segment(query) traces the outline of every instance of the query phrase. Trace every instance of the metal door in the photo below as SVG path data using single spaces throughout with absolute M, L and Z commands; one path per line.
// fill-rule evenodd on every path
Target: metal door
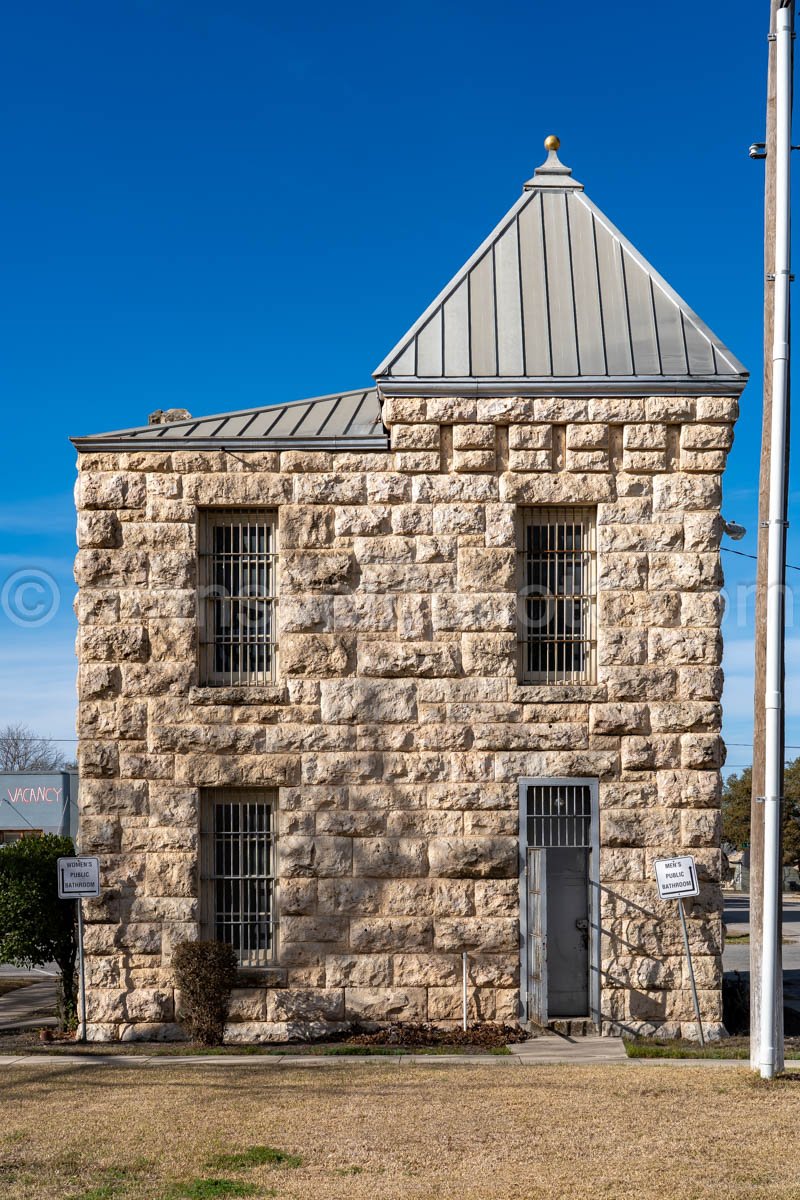
M 592 780 L 525 780 L 521 795 L 521 835 L 527 843 L 524 860 L 526 894 L 523 960 L 525 964 L 528 1020 L 545 1026 L 551 1020 L 597 1017 L 598 1002 L 597 967 L 598 937 L 592 930 L 593 911 L 592 904 L 593 871 L 597 867 L 596 786 Z
M 546 876 L 547 1013 L 550 1020 L 589 1016 L 589 848 L 552 848 L 540 853 L 547 855 Z
M 528 1020 L 542 1026 L 547 1025 L 547 997 L 548 993 L 547 976 L 546 915 L 546 874 L 545 851 L 530 848 L 527 853 L 527 909 L 528 951 L 527 955 L 528 971 Z

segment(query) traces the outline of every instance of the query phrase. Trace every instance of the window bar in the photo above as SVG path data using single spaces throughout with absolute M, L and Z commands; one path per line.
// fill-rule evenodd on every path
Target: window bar
M 275 514 L 264 510 L 207 510 L 201 516 L 200 582 L 205 591 L 204 622 L 201 632 L 201 656 L 202 682 L 213 685 L 249 685 L 268 682 L 273 678 L 275 658 L 274 582 L 277 557 L 275 549 Z
M 231 793 L 226 790 L 213 789 L 208 794 L 204 828 L 206 832 L 205 875 L 208 886 L 206 894 L 205 921 L 216 937 L 234 946 L 241 967 L 259 967 L 267 965 L 272 955 L 274 919 L 273 902 L 274 872 L 271 818 L 274 811 L 274 795 L 266 792 Z
M 596 545 L 594 510 L 585 508 L 528 508 L 521 511 L 521 579 L 525 588 L 524 604 L 521 609 L 526 625 L 521 634 L 520 658 L 523 682 L 568 683 L 593 681 L 596 670 Z

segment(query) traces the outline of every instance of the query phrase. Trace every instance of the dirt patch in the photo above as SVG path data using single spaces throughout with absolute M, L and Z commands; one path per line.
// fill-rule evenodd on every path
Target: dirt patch
M 519 1027 L 486 1022 L 469 1025 L 466 1030 L 459 1028 L 442 1029 L 426 1023 L 401 1023 L 391 1024 L 377 1031 L 349 1034 L 344 1038 L 349 1046 L 397 1046 L 411 1049 L 430 1047 L 467 1047 L 471 1049 L 490 1049 L 528 1041 L 532 1035 L 526 1030 Z

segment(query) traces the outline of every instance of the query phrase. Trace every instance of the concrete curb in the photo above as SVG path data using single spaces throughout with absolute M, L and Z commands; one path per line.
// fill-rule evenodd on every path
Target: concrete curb
M 73 1055 L 51 1055 L 43 1053 L 34 1055 L 0 1056 L 0 1069 L 14 1067 L 103 1067 L 142 1068 L 168 1066 L 214 1067 L 218 1066 L 316 1069 L 357 1066 L 428 1067 L 477 1066 L 624 1066 L 632 1068 L 674 1066 L 682 1068 L 701 1067 L 748 1069 L 747 1059 L 642 1059 L 572 1055 L 540 1057 L 513 1053 L 507 1056 L 441 1055 L 351 1056 L 247 1055 L 195 1056 Z M 800 1073 L 800 1061 L 787 1063 L 786 1072 Z

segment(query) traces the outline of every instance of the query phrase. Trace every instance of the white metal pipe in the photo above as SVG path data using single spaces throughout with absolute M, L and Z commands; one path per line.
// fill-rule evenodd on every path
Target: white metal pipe
M 462 1028 L 466 1032 L 468 1024 L 468 966 L 467 951 L 462 951 Z
M 763 908 L 759 1069 L 762 1078 L 772 1078 L 776 1070 L 776 1002 L 783 1002 L 776 986 L 778 939 L 780 817 L 783 788 L 783 662 L 785 571 L 785 472 L 788 405 L 790 248 L 790 191 L 793 7 L 791 3 L 776 12 L 776 173 L 774 327 L 773 347 L 768 552 L 765 707 L 765 758 Z

